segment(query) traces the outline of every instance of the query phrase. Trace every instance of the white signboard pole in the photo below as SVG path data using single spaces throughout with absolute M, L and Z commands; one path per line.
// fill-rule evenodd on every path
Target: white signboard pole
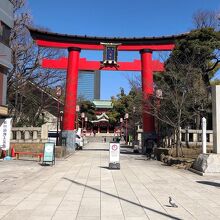
M 12 119 L 10 118 L 6 118 L 8 119 L 0 119 L 0 147 L 4 150 L 9 150 L 10 146 L 10 141 L 11 127 L 12 127 L 11 123 Z
M 109 150 L 109 168 L 113 168 L 120 169 L 120 144 L 118 143 L 110 143 Z
M 206 154 L 206 118 L 203 117 L 202 120 L 202 153 L 205 154 Z

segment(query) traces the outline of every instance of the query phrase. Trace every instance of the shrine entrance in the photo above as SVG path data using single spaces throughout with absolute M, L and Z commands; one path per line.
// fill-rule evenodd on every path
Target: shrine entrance
M 152 55 L 154 51 L 170 51 L 174 48 L 176 39 L 182 38 L 186 35 L 179 35 L 156 37 L 130 38 L 91 37 L 87 36 L 70 35 L 47 32 L 36 29 L 29 28 L 32 37 L 38 46 L 43 47 L 68 49 L 68 57 L 64 57 L 56 60 L 46 59 L 42 60 L 42 68 L 67 69 L 65 103 L 64 110 L 63 127 L 62 136 L 66 138 L 67 147 L 74 148 L 74 142 L 73 144 L 76 115 L 77 92 L 78 76 L 78 70 L 98 70 L 131 71 L 141 71 L 142 86 L 142 90 L 145 100 L 153 94 L 153 72 L 162 72 L 164 69 L 163 63 L 157 60 L 153 60 Z M 143 111 L 143 141 L 144 141 L 155 132 L 155 125 L 153 116 Z M 117 53 L 121 51 L 140 51 L 140 60 L 135 60 L 132 62 L 118 62 L 117 57 Z M 103 50 L 103 61 L 90 61 L 85 58 L 81 58 L 80 55 L 81 50 Z

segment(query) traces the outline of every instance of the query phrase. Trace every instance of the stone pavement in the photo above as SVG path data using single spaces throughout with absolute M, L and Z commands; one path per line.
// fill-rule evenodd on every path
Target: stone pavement
M 65 159 L 57 161 L 55 166 L 40 166 L 37 162 L 21 160 L 5 161 L 0 161 L 0 219 L 7 220 L 42 220 L 52 219 L 57 220 L 67 220 L 71 219 L 84 220 L 118 220 L 124 219 L 128 220 L 161 219 L 220 219 L 220 176 L 214 176 L 202 177 L 185 170 L 179 170 L 173 167 L 163 166 L 160 162 L 152 160 L 146 160 L 144 156 L 133 154 L 127 149 L 122 149 L 121 158 L 121 170 L 108 170 L 108 144 L 92 143 L 87 145 L 84 150 L 78 152 Z M 174 208 L 169 206 L 168 198 L 170 195 L 180 207 Z

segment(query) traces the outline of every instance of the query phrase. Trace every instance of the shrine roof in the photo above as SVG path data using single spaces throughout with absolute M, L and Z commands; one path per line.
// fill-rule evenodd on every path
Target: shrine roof
M 102 118 L 101 119 L 90 121 L 93 123 L 98 123 L 105 122 L 106 123 L 107 122 L 108 124 L 109 120 L 108 119 Z
M 104 112 L 100 115 L 95 116 L 98 117 L 96 118 L 100 120 L 101 119 L 107 119 L 108 120 L 109 119 L 108 114 L 107 116 L 105 112 Z
M 105 114 L 107 113 L 103 113 L 100 115 L 95 116 L 97 117 L 97 120 L 91 121 L 93 123 L 107 122 L 109 122 L 109 117 Z
M 63 34 L 52 32 L 37 29 L 32 27 L 28 27 L 29 30 L 33 39 L 36 40 L 41 40 L 52 41 L 70 43 L 92 44 L 94 44 L 98 45 L 102 42 L 109 43 L 120 43 L 124 45 L 142 45 L 163 44 L 167 44 L 174 43 L 176 39 L 181 39 L 186 37 L 188 33 L 186 33 L 174 35 L 161 36 L 153 37 L 146 36 L 142 37 L 105 37 L 97 36 L 77 35 Z
M 93 102 L 97 109 L 98 108 L 109 109 L 113 108 L 112 101 L 110 100 L 94 100 Z

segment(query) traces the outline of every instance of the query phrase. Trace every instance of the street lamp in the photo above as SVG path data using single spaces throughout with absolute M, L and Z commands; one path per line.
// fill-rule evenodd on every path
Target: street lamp
M 156 104 L 157 114 L 159 117 L 160 105 L 161 99 L 163 99 L 163 94 L 161 89 L 156 89 L 155 93 L 156 97 Z M 159 119 L 157 119 L 157 145 L 159 148 L 160 138 L 160 130 Z
M 63 129 L 63 125 L 62 127 L 63 122 L 62 124 L 63 120 L 63 111 L 60 111 L 60 129 L 62 132 Z
M 126 126 L 126 144 L 128 144 L 128 122 L 129 114 L 127 113 L 125 114 Z
M 75 121 L 76 126 L 76 130 L 78 130 L 78 114 L 80 110 L 80 106 L 78 105 L 76 105 L 76 123 Z
M 82 132 L 84 127 L 84 123 L 85 113 L 84 112 L 81 113 L 82 125 Z
M 122 137 L 122 128 L 123 118 L 120 118 L 120 137 Z
M 87 127 L 88 117 L 85 117 L 85 129 L 87 132 Z
M 62 87 L 60 86 L 56 86 L 56 95 L 58 100 L 57 101 L 57 127 L 56 142 L 57 147 L 59 144 L 59 129 L 60 113 L 60 98 L 62 94 Z
M 136 119 L 135 121 L 136 117 L 135 118 L 136 114 L 135 116 L 136 112 L 136 108 L 137 107 L 133 106 L 133 130 L 134 128 L 133 133 L 133 142 L 134 140 L 133 144 L 136 140 L 136 128 L 135 123 Z

